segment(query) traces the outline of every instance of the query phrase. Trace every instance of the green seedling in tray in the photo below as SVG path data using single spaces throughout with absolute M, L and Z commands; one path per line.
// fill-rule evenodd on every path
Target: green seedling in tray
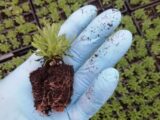
M 32 36 L 30 35 L 24 35 L 23 38 L 23 45 L 26 46 L 30 44 L 32 40 Z
M 120 28 L 125 28 L 129 30 L 134 34 L 137 33 L 136 27 L 135 26 L 133 22 L 131 17 L 127 15 L 126 15 L 122 18 L 122 22 Z
M 43 6 L 45 2 L 46 1 L 40 0 L 34 0 L 34 4 L 38 6 Z
M 30 10 L 29 4 L 30 3 L 26 2 L 22 4 L 21 7 L 22 8 L 24 12 L 29 12 Z
M 49 6 L 49 10 L 51 14 L 53 21 L 58 22 L 60 18 L 60 16 L 58 12 L 58 9 L 51 6 Z
M 5 19 L 3 22 L 3 23 L 5 27 L 6 28 L 10 28 L 14 27 L 14 21 L 11 19 Z
M 140 9 L 134 12 L 135 19 L 136 18 L 137 19 L 144 20 L 148 18 L 148 17 L 145 12 L 144 9 Z
M 0 43 L 0 53 L 6 53 L 10 51 L 10 47 L 12 47 L 7 43 Z
M 23 12 L 22 8 L 18 6 L 12 6 L 11 9 L 12 10 L 11 14 L 14 15 L 21 15 Z
M 137 6 L 141 5 L 145 5 L 148 4 L 152 2 L 152 0 L 129 0 L 131 5 L 139 5 Z
M 35 24 L 31 23 L 27 23 L 23 24 L 17 27 L 17 31 L 18 29 L 19 33 L 26 34 L 30 32 L 32 32 L 36 30 L 37 30 L 37 28 Z
M 23 16 L 16 16 L 14 19 L 16 23 L 20 25 L 25 23 L 25 20 Z
M 40 17 L 45 16 L 49 13 L 48 8 L 47 9 L 44 5 L 44 7 L 39 8 L 39 10 L 37 10 L 37 15 Z
M 157 13 L 160 13 L 160 5 L 159 5 L 157 6 L 156 7 Z
M 113 3 L 115 4 L 115 8 L 120 9 L 122 9 L 124 6 L 124 0 L 117 0 Z

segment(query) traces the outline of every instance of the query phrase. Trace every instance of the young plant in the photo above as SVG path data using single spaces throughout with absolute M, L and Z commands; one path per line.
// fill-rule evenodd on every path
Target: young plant
M 133 34 L 137 33 L 137 31 L 132 19 L 130 16 L 127 15 L 123 17 L 122 20 L 122 26 L 121 24 L 122 28 L 124 28 L 130 30 Z
M 4 29 L 4 24 L 1 24 L 0 22 L 0 34 Z
M 6 38 L 5 37 L 3 34 L 0 34 L 0 43 L 4 42 Z
M 159 5 L 157 6 L 156 7 L 157 13 L 160 13 L 160 5 Z
M 152 24 L 152 21 L 149 19 L 145 19 L 147 20 L 143 21 L 142 26 L 142 31 L 144 32 L 148 29 L 149 29 Z
M 160 41 L 154 41 L 151 47 L 151 50 L 154 55 L 158 56 L 159 55 L 160 57 Z
M 58 34 L 59 26 L 58 24 L 54 24 L 50 25 L 51 24 L 46 24 L 44 28 L 41 30 L 42 29 L 38 29 L 38 30 L 40 34 L 36 34 L 33 39 L 34 41 L 32 43 L 33 46 L 38 49 L 37 54 L 44 57 L 44 58 L 51 59 L 62 58 L 62 57 L 68 49 L 70 47 L 70 43 L 69 42 L 65 37 L 64 35 L 62 36 L 57 36 Z
M 16 16 L 14 19 L 16 23 L 20 25 L 20 24 L 24 24 L 25 22 L 25 18 L 24 20 L 23 16 Z
M 6 53 L 10 51 L 10 47 L 11 47 L 9 44 L 5 43 L 1 44 L 0 42 L 0 53 Z
M 115 7 L 118 9 L 122 9 L 124 6 L 124 1 L 122 0 L 116 0 L 115 3 Z
M 36 52 L 36 54 L 43 57 L 44 61 L 42 67 L 34 71 L 30 74 L 30 80 L 32 85 L 33 95 L 35 99 L 35 106 L 37 110 L 43 113 L 48 115 L 49 112 L 53 110 L 60 111 L 62 112 L 69 102 L 71 97 L 73 88 L 72 89 L 73 83 L 73 73 L 74 75 L 73 67 L 70 65 L 66 65 L 63 60 L 62 58 L 66 53 L 66 52 L 70 47 L 70 43 L 65 37 L 65 35 L 59 36 L 58 35 L 59 28 L 59 24 L 55 24 L 53 23 L 52 25 L 48 24 L 45 22 L 43 30 L 39 29 L 38 28 L 39 34 L 34 35 L 34 40 L 32 43 L 33 46 L 38 49 Z
M 26 2 L 21 5 L 23 6 L 21 6 L 24 12 L 28 12 L 30 10 L 28 2 Z
M 53 3 L 49 5 L 49 11 L 51 14 L 53 21 L 57 21 L 56 22 L 59 20 L 60 16 L 58 12 L 57 5 L 58 4 Z
M 17 27 L 19 33 L 26 34 L 30 32 L 35 31 L 37 28 L 35 24 L 31 23 L 27 23 L 23 24 Z
M 11 30 L 8 32 L 7 31 L 7 36 L 5 36 L 9 39 L 17 38 L 16 37 L 17 33 L 15 29 L 15 32 L 13 29 Z
M 11 7 L 12 13 L 12 15 L 18 15 L 22 14 L 23 11 L 21 7 L 17 6 L 13 6 Z
M 20 0 L 12 0 L 11 5 L 18 5 L 19 1 Z
M 4 23 L 5 28 L 10 28 L 14 26 L 14 23 L 12 19 L 5 19 L 3 23 Z
M 147 15 L 145 13 L 144 9 L 140 9 L 134 12 L 134 14 L 135 18 L 138 19 L 143 20 L 147 19 Z
M 141 3 L 143 5 L 149 4 L 151 0 L 142 0 Z
M 23 38 L 23 45 L 25 45 L 25 46 L 30 44 L 32 39 L 33 38 L 29 35 L 24 35 Z
M 11 9 L 5 8 L 7 9 L 3 9 L 2 12 L 3 13 L 7 16 L 10 17 L 8 16 L 12 16 Z
M 77 2 L 73 4 L 71 8 L 73 12 L 74 11 L 78 9 L 79 7 L 80 9 L 81 4 Z
M 38 6 L 43 6 L 45 2 L 46 1 L 40 0 L 34 0 L 34 4 Z
M 141 0 L 130 0 L 130 4 L 132 5 L 136 5 L 140 3 Z
M 41 9 L 40 7 L 38 11 L 37 9 L 37 15 L 41 17 L 47 15 L 49 12 L 48 8 L 44 7 L 41 7 Z
M 10 38 L 10 42 L 12 45 L 12 49 L 16 49 L 20 47 L 21 44 L 20 41 L 15 38 L 11 39 Z

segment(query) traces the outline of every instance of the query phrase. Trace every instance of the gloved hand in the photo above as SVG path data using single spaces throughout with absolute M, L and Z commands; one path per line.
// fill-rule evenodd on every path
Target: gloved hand
M 35 110 L 33 100 L 31 84 L 29 78 L 30 73 L 35 70 L 42 65 L 37 59 L 42 58 L 34 54 L 27 60 L 21 65 L 6 77 L 0 81 L 0 120 L 87 120 L 94 115 L 107 100 L 111 96 L 117 85 L 119 77 L 119 73 L 116 69 L 112 68 L 126 52 L 129 48 L 131 44 L 132 40 L 132 36 L 130 32 L 126 30 L 121 30 L 113 34 L 112 33 L 117 27 L 121 20 L 121 14 L 118 10 L 114 9 L 110 9 L 104 12 L 96 17 L 97 13 L 97 8 L 91 5 L 88 5 L 78 10 L 71 15 L 66 22 L 62 25 L 60 30 L 59 35 L 65 34 L 72 42 L 70 50 L 68 52 L 69 56 L 64 56 L 63 59 L 65 63 L 73 65 L 75 70 L 74 79 L 74 89 L 72 97 L 71 102 L 65 110 L 64 112 L 57 112 L 53 111 L 50 116 L 43 115 Z

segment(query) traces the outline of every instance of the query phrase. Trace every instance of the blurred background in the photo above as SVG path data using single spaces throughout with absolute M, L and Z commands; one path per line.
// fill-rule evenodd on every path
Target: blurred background
M 43 19 L 46 19 L 49 23 L 58 22 L 63 22 L 72 12 L 85 5 L 90 4 L 97 6 L 98 10 L 98 14 L 109 8 L 117 8 L 122 12 L 123 16 L 122 22 L 118 29 L 122 29 L 124 28 L 130 30 L 133 34 L 134 38 L 133 43 L 131 48 L 125 56 L 119 62 L 115 67 L 121 72 L 120 81 L 116 90 L 116 91 L 112 97 L 91 120 L 160 120 L 160 0 L 1 0 L 0 3 L 0 80 L 8 74 L 24 61 L 32 52 L 34 48 L 30 45 L 33 36 L 37 31 L 37 27 L 43 27 Z

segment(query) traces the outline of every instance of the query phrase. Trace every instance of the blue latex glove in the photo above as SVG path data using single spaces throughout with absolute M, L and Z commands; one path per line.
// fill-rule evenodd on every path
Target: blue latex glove
M 72 41 L 71 49 L 67 52 L 73 57 L 64 56 L 65 63 L 70 64 L 74 66 L 75 73 L 74 78 L 74 91 L 71 100 L 71 102 L 65 110 L 64 112 L 57 112 L 53 111 L 50 116 L 46 116 L 39 113 L 35 110 L 33 100 L 31 84 L 29 78 L 29 74 L 34 70 L 41 66 L 41 62 L 35 61 L 41 57 L 34 54 L 27 60 L 21 65 L 6 77 L 0 81 L 0 120 L 87 120 L 94 115 L 107 100 L 111 96 L 117 85 L 119 77 L 119 73 L 116 69 L 112 68 L 126 52 L 129 48 L 131 44 L 132 40 L 132 36 L 130 32 L 126 30 L 121 30 L 113 34 L 112 33 L 117 27 L 121 20 L 121 15 L 119 11 L 115 9 L 110 9 L 104 12 L 96 17 L 97 13 L 96 7 L 89 5 L 74 12 L 62 26 L 60 30 L 59 35 L 64 34 Z

